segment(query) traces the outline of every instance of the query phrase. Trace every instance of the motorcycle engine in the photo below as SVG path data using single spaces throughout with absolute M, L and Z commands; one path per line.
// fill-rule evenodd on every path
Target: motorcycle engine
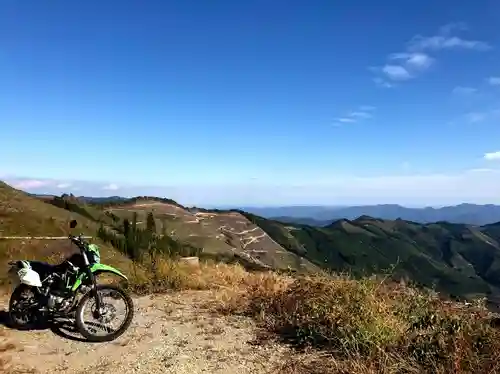
M 47 306 L 49 310 L 58 311 L 63 311 L 70 307 L 72 303 L 72 300 L 67 298 L 66 295 L 60 294 L 62 293 L 55 291 L 51 291 L 47 296 Z
M 47 307 L 52 310 L 57 309 L 59 309 L 59 305 L 64 301 L 64 297 L 56 295 L 52 293 L 49 293 L 47 300 Z
M 66 281 L 66 274 L 54 276 L 49 282 L 49 288 L 46 294 L 46 304 L 49 310 L 56 311 L 63 311 L 71 305 L 72 301 L 73 300 L 69 299 L 64 289 Z

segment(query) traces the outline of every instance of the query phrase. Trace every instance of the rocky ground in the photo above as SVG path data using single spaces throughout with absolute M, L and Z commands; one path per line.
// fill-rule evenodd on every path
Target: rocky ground
M 0 370 L 9 373 L 127 373 L 187 373 L 191 374 L 202 373 L 277 373 L 282 368 L 289 353 L 287 347 L 276 343 L 263 343 L 256 340 L 257 329 L 251 320 L 241 317 L 215 315 L 203 306 L 209 296 L 203 292 L 184 292 L 167 295 L 139 297 L 134 299 L 135 305 L 135 315 L 133 323 L 127 332 L 115 341 L 106 343 L 86 343 L 69 325 L 46 330 L 25 332 L 10 329 L 4 325 L 0 326 Z M 3 321 L 6 315 L 7 300 L 2 298 L 0 305 Z

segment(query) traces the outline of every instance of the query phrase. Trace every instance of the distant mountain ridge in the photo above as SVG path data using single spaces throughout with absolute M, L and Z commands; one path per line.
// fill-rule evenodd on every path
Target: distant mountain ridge
M 414 208 L 405 207 L 397 204 L 364 205 L 356 206 L 322 206 L 318 205 L 302 206 L 250 207 L 224 207 L 219 209 L 224 211 L 239 210 L 287 223 L 305 224 L 318 227 L 326 226 L 334 221 L 341 219 L 355 220 L 363 215 L 382 219 L 391 220 L 401 219 L 419 223 L 448 222 L 475 225 L 485 225 L 500 222 L 500 205 L 488 204 L 482 205 L 478 204 L 462 203 L 455 206 Z M 101 197 L 76 196 L 78 200 L 90 204 L 117 204 L 127 202 L 130 198 L 118 196 Z M 38 194 L 32 196 L 40 198 L 52 198 L 54 195 L 42 195 Z M 154 197 L 154 199 L 161 200 L 161 198 Z
M 251 213 L 289 223 L 309 224 L 315 226 L 324 226 L 336 220 L 341 219 L 353 220 L 364 215 L 389 220 L 401 219 L 419 223 L 445 222 L 475 225 L 483 225 L 500 222 L 500 205 L 487 204 L 483 205 L 463 203 L 458 205 L 435 208 L 431 207 L 419 208 L 409 208 L 394 204 L 374 205 L 342 207 L 310 206 L 268 207 L 246 207 L 241 209 Z

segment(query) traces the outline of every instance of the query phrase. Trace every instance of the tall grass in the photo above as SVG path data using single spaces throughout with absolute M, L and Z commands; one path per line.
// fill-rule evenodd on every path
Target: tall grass
M 459 305 L 443 301 L 434 295 L 402 286 L 383 284 L 375 279 L 353 280 L 346 276 L 330 277 L 319 276 L 315 277 L 301 277 L 285 282 L 278 277 L 268 277 L 259 285 L 254 284 L 237 292 L 233 292 L 224 300 L 217 300 L 216 309 L 226 313 L 238 313 L 252 316 L 264 327 L 275 333 L 282 339 L 299 347 L 313 347 L 329 354 L 330 360 L 321 360 L 323 367 L 330 364 L 330 372 L 368 373 L 376 372 L 483 373 L 500 373 L 500 330 L 493 326 L 493 320 L 484 306 L 478 305 L 473 308 L 465 308 Z
M 356 280 L 346 275 L 291 276 L 268 272 L 248 272 L 242 266 L 208 262 L 195 266 L 167 259 L 157 259 L 154 268 L 141 267 L 132 280 L 132 288 L 139 293 L 163 292 L 167 290 L 216 290 L 208 303 L 211 308 L 219 313 L 252 316 L 259 325 L 282 340 L 299 348 L 313 349 L 315 353 L 304 356 L 295 355 L 278 372 L 285 373 L 462 373 L 500 373 L 500 329 L 494 326 L 494 318 L 481 303 L 468 308 L 461 304 L 444 301 L 432 293 L 372 278 Z

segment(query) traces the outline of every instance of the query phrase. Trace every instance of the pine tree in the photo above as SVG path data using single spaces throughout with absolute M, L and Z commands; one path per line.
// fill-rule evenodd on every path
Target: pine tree
M 156 233 L 156 225 L 154 216 L 152 212 L 149 212 L 147 216 L 146 229 L 146 231 L 150 233 L 151 235 Z

